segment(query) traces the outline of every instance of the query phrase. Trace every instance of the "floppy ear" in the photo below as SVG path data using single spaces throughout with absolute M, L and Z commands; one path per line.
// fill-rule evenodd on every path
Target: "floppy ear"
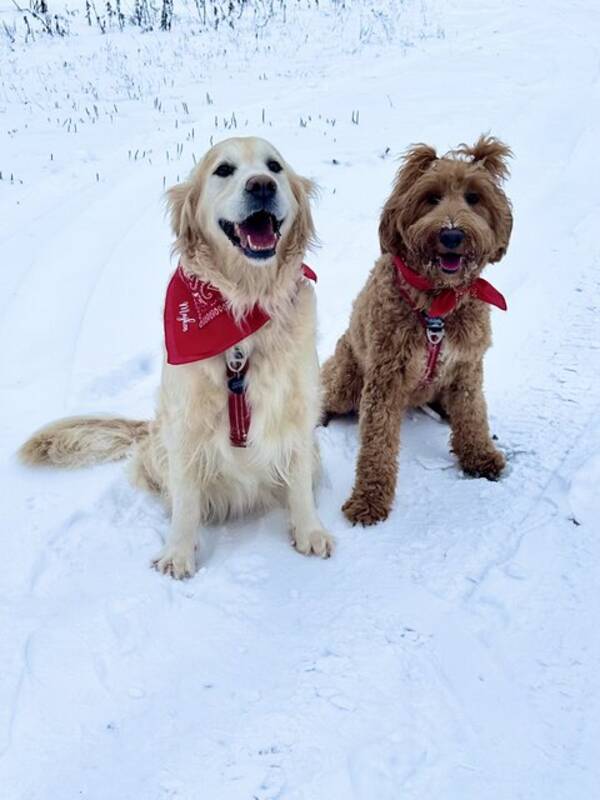
M 290 170 L 289 175 L 290 185 L 298 206 L 298 210 L 286 248 L 290 254 L 303 254 L 307 248 L 316 243 L 316 236 L 310 201 L 317 195 L 317 185 L 309 179 L 305 178 L 294 173 Z
M 167 201 L 170 213 L 171 225 L 175 237 L 174 250 L 180 252 L 188 252 L 194 249 L 198 236 L 198 227 L 194 216 L 194 212 L 198 199 L 200 191 L 198 184 L 193 179 L 171 187 L 167 193 Z
M 499 183 L 507 178 L 509 174 L 508 159 L 513 156 L 511 149 L 499 139 L 489 135 L 482 135 L 475 144 L 471 147 L 463 143 L 453 153 L 464 156 L 470 159 L 472 162 L 481 166 L 489 172 L 495 181 Z
M 394 188 L 383 208 L 379 225 L 379 236 L 381 252 L 396 255 L 401 255 L 403 247 L 402 239 L 399 230 L 397 226 L 400 209 L 399 198 L 396 188 Z
M 500 201 L 501 206 L 499 216 L 499 220 L 496 226 L 496 232 L 498 243 L 498 248 L 494 256 L 490 259 L 490 263 L 494 263 L 501 260 L 505 254 L 508 247 L 513 225 L 513 221 L 512 208 L 510 202 L 504 193 L 502 189 L 498 187 L 496 191 L 500 194 Z
M 513 219 L 511 205 L 500 185 L 509 175 L 508 159 L 512 158 L 513 154 L 510 148 L 500 140 L 490 135 L 481 135 L 473 147 L 462 143 L 454 153 L 467 158 L 474 164 L 480 166 L 487 171 L 496 185 L 496 231 L 498 242 L 498 249 L 489 262 L 493 263 L 499 261 L 504 255 L 507 249 L 513 226 Z
M 402 164 L 396 178 L 396 186 L 400 186 L 402 192 L 407 191 L 425 171 L 426 172 L 437 159 L 437 154 L 434 148 L 423 143 L 419 143 L 411 146 L 403 155 Z
M 398 225 L 403 203 L 403 196 L 411 189 L 414 184 L 431 166 L 437 159 L 437 153 L 433 147 L 423 144 L 417 144 L 410 147 L 403 156 L 403 162 L 396 176 L 391 194 L 385 204 L 381 216 L 379 228 L 379 234 L 381 250 L 396 255 L 400 255 L 403 248 L 403 244 Z

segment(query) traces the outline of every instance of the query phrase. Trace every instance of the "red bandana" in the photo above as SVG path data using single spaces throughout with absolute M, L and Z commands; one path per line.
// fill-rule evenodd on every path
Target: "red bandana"
M 179 365 L 206 359 L 222 353 L 260 329 L 271 319 L 259 305 L 254 306 L 240 322 L 236 321 L 226 301 L 216 287 L 184 272 L 180 264 L 168 284 L 164 310 L 164 328 L 168 364 Z M 316 282 L 317 276 L 309 266 L 302 265 L 302 276 Z
M 478 278 L 468 286 L 456 290 L 451 288 L 443 289 L 433 300 L 427 312 L 428 317 L 443 317 L 453 311 L 460 297 L 468 294 L 475 298 L 504 310 L 507 310 L 507 304 L 504 296 L 488 282 L 482 278 Z M 393 259 L 397 271 L 409 285 L 421 291 L 428 292 L 434 291 L 435 287 L 428 279 L 409 268 L 400 257 L 396 256 Z

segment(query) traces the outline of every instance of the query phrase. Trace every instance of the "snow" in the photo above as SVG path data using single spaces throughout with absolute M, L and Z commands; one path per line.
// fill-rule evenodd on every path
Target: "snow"
M 574 514 L 574 521 L 584 523 L 589 526 L 598 525 L 600 518 L 600 494 L 598 490 L 600 486 L 600 456 L 594 455 L 582 464 L 572 477 L 568 496 L 569 502 Z
M 0 249 L 2 561 L 0 565 L 0 784 L 6 800 L 104 800 L 177 798 L 181 800 L 409 800 L 566 800 L 597 797 L 600 778 L 600 639 L 598 632 L 600 425 L 598 418 L 600 256 L 596 237 L 600 195 L 592 177 L 600 138 L 600 17 L 595 2 L 387 2 L 375 7 L 359 2 L 292 7 L 260 28 L 246 15 L 237 31 L 200 32 L 179 22 L 170 34 L 114 31 L 104 36 L 73 23 L 71 37 L 11 42 L 0 33 Z M 321 517 L 339 539 L 335 557 L 327 562 L 302 558 L 288 546 L 283 511 L 215 529 L 210 556 L 194 579 L 179 584 L 148 569 L 169 523 L 157 503 L 129 487 L 121 464 L 68 473 L 26 470 L 13 459 L 16 448 L 35 427 L 60 415 L 99 410 L 137 417 L 150 416 L 161 366 L 161 301 L 172 265 L 162 189 L 184 176 L 210 142 L 234 133 L 266 136 L 322 188 L 314 213 L 322 245 L 308 259 L 319 275 L 320 355 L 328 356 L 347 321 L 350 305 L 377 254 L 377 219 L 403 148 L 423 140 L 443 150 L 488 130 L 506 140 L 516 153 L 509 189 L 517 222 L 508 255 L 486 275 L 508 297 L 509 313 L 493 312 L 495 343 L 486 360 L 486 390 L 493 429 L 510 460 L 506 476 L 497 484 L 463 478 L 447 448 L 448 427 L 416 410 L 404 424 L 395 510 L 387 522 L 369 530 L 350 528 L 339 509 L 351 489 L 357 446 L 357 425 L 343 420 L 319 432 L 325 473 L 318 500 Z

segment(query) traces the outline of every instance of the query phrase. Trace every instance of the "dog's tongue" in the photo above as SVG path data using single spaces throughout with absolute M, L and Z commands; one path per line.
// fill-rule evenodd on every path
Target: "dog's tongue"
M 457 254 L 453 253 L 448 253 L 440 256 L 440 264 L 443 270 L 447 272 L 456 272 L 460 268 L 461 264 L 461 256 Z
M 257 214 L 238 224 L 237 229 L 237 234 L 243 247 L 254 251 L 269 250 L 275 248 L 277 241 L 277 237 L 273 225 L 272 217 L 267 214 Z

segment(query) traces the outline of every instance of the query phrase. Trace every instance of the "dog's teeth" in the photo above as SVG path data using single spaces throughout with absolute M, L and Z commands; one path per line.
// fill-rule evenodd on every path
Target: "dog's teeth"
M 253 242 L 251 235 L 248 235 L 247 240 L 247 244 L 250 249 L 256 252 L 270 249 L 268 245 L 263 245 Z

